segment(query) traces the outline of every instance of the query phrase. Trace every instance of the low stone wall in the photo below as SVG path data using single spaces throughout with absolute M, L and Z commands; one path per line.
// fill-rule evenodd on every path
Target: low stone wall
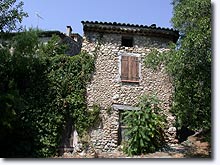
M 91 132 L 92 141 L 97 148 L 106 151 L 111 150 L 117 147 L 118 136 L 117 134 L 119 122 L 119 111 L 114 109 L 112 114 L 108 115 L 106 111 L 114 104 L 134 106 L 138 103 L 138 98 L 144 94 L 151 94 L 155 93 L 162 102 L 160 105 L 168 119 L 166 134 L 167 136 L 167 142 L 175 142 L 175 128 L 173 125 L 175 119 L 169 111 L 171 103 L 173 88 L 169 76 L 165 73 L 163 65 L 157 71 L 147 68 L 143 65 L 143 58 L 149 53 L 151 48 L 155 48 L 161 51 L 166 51 L 168 46 L 168 39 L 162 39 L 139 36 L 134 37 L 134 47 L 121 47 L 121 36 L 114 34 L 107 34 L 101 35 L 97 33 L 85 33 L 84 40 L 82 44 L 82 51 L 85 51 L 92 55 L 96 55 L 95 72 L 92 81 L 87 87 L 87 98 L 88 106 L 92 106 L 94 104 L 100 104 L 102 111 L 103 126 Z M 141 64 L 141 78 L 139 84 L 123 83 L 120 81 L 119 68 L 119 56 L 124 53 L 133 53 L 140 54 Z

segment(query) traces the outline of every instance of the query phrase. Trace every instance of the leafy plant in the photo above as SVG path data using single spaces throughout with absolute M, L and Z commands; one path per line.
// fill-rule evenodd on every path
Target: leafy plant
M 91 128 L 97 125 L 101 122 L 100 111 L 101 109 L 99 105 L 95 104 L 94 104 L 92 108 L 92 110 L 87 111 L 88 117 L 88 127 Z
M 80 124 L 84 124 L 84 127 L 80 135 L 80 141 L 82 144 L 82 150 L 88 151 L 89 147 L 93 147 L 90 140 L 91 140 L 90 133 L 91 129 L 93 129 L 93 128 L 98 126 L 102 120 L 100 116 L 100 109 L 101 111 L 100 105 L 96 104 L 93 104 L 92 109 L 87 109 L 85 119 L 84 117 L 84 122 Z
M 151 49 L 150 54 L 149 52 L 146 58 L 144 58 L 144 62 L 145 66 L 152 68 L 155 70 L 157 69 L 157 68 L 163 61 L 164 56 L 162 55 L 161 54 L 157 49 Z
M 165 118 L 161 113 L 160 115 L 160 109 L 158 106 L 158 99 L 154 96 L 149 96 L 145 95 L 140 98 L 140 101 L 138 105 L 140 109 L 141 110 L 125 111 L 124 116 L 125 114 L 125 116 L 123 121 L 128 128 L 126 133 L 125 133 L 128 138 L 129 138 L 127 142 L 125 142 L 125 148 L 124 150 L 127 154 L 132 155 L 140 155 L 138 154 L 153 152 L 160 148 L 164 143 L 164 135 L 163 131 Z

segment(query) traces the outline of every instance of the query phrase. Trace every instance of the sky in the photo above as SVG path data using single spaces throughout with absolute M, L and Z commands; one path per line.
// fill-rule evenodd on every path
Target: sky
M 23 10 L 29 14 L 29 17 L 23 20 L 22 25 L 28 28 L 32 27 L 33 28 L 37 27 L 43 30 L 58 30 L 62 32 L 66 32 L 66 26 L 69 25 L 72 27 L 74 33 L 78 33 L 82 35 L 82 26 L 81 21 L 94 21 L 111 22 L 126 23 L 144 25 L 148 25 L 155 24 L 160 27 L 170 28 L 172 27 L 170 21 L 172 17 L 172 13 L 173 7 L 171 4 L 172 0 L 22 0 L 24 3 Z M 37 17 L 38 14 L 41 18 Z

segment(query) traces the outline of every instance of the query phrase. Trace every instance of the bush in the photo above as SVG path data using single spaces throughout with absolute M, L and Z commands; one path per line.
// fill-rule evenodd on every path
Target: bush
M 140 108 L 140 110 L 127 111 L 124 113 L 125 117 L 123 121 L 128 128 L 128 131 L 125 133 L 129 138 L 127 142 L 125 142 L 125 148 L 124 150 L 127 154 L 132 155 L 137 155 L 145 153 L 155 152 L 158 149 L 164 144 L 164 132 L 163 134 L 164 123 L 165 119 L 163 115 L 159 113 L 160 109 L 158 106 L 158 99 L 154 96 L 149 96 L 145 95 L 141 97 L 140 102 L 138 105 Z

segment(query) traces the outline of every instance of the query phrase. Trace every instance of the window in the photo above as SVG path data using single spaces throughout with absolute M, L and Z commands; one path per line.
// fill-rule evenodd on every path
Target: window
M 126 56 L 122 55 L 121 58 L 121 81 L 124 82 L 139 82 L 139 76 L 140 78 L 139 71 L 139 60 L 137 56 Z
M 122 37 L 121 45 L 127 47 L 133 47 L 133 37 L 129 37 L 125 36 L 127 37 L 123 36 Z

